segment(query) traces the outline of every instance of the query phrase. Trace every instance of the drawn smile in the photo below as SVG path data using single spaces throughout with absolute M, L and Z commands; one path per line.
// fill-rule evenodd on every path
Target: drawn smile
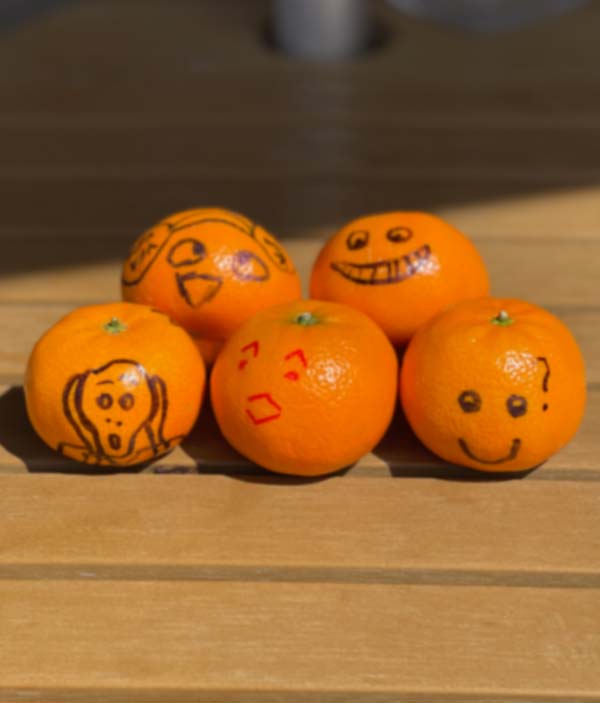
M 246 413 L 251 420 L 256 425 L 263 424 L 278 419 L 281 415 L 281 406 L 273 399 L 269 393 L 262 393 L 248 396 L 247 401 L 250 404 L 258 404 L 252 409 L 246 408 Z
M 331 268 L 347 279 L 362 285 L 381 285 L 397 283 L 405 280 L 413 276 L 425 267 L 431 255 L 431 248 L 427 244 L 404 256 L 394 259 L 382 260 L 368 263 L 334 262 L 330 264 Z
M 521 440 L 518 438 L 513 439 L 510 450 L 506 456 L 496 459 L 491 460 L 478 457 L 471 451 L 464 439 L 459 438 L 458 441 L 463 452 L 471 459 L 484 464 L 495 465 L 510 461 L 516 458 L 521 446 Z

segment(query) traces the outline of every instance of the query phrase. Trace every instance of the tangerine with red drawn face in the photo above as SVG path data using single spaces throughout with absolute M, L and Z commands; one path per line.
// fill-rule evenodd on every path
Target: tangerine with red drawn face
M 274 304 L 299 299 L 301 292 L 300 279 L 289 256 L 274 236 L 242 215 L 220 208 L 206 208 L 183 211 L 169 216 L 141 235 L 134 244 L 122 268 L 122 292 L 124 300 L 151 305 L 163 311 L 180 324 L 195 338 L 206 360 L 212 362 L 226 338 L 246 319 L 259 310 Z
M 415 433 L 430 450 L 447 461 L 483 471 L 514 472 L 533 468 L 547 459 L 569 441 L 576 431 L 583 416 L 586 393 L 584 362 L 577 344 L 567 327 L 556 317 L 539 307 L 519 300 L 484 298 L 459 303 L 424 325 L 411 340 L 404 356 L 401 374 L 401 398 L 406 416 Z
M 242 325 L 227 341 L 214 366 L 211 377 L 211 398 L 215 415 L 222 432 L 231 445 L 250 460 L 272 471 L 297 475 L 316 476 L 333 472 L 352 464 L 376 445 L 389 425 L 396 404 L 397 358 L 389 340 L 373 321 L 361 312 L 335 303 L 310 300 L 276 306 L 259 312 Z
M 347 224 L 323 246 L 313 267 L 310 285 L 311 297 L 340 302 L 357 308 L 372 317 L 386 333 L 395 346 L 405 345 L 421 324 L 443 309 L 460 300 L 489 294 L 489 280 L 484 262 L 473 244 L 459 231 L 439 218 L 426 213 L 398 211 L 362 217 Z
M 36 432 L 49 446 L 71 458 L 94 465 L 109 467 L 128 466 L 154 459 L 178 444 L 191 429 L 199 412 L 205 381 L 204 363 L 193 341 L 185 331 L 162 313 L 149 307 L 127 303 L 80 307 L 61 319 L 42 336 L 31 353 L 26 370 L 25 392 L 28 415 Z

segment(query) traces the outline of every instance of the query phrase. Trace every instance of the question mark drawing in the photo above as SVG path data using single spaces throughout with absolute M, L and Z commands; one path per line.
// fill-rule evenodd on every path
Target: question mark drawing
M 548 383 L 550 375 L 550 368 L 546 357 L 541 356 L 536 359 L 543 363 L 546 369 L 542 383 L 542 388 L 544 393 L 548 393 Z M 544 403 L 542 407 L 543 412 L 548 410 L 548 404 Z

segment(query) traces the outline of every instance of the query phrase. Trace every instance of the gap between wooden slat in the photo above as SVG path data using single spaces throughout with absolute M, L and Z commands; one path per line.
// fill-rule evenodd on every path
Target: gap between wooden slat
M 220 581 L 266 583 L 329 583 L 598 589 L 600 585 L 600 546 L 598 542 L 600 489 L 597 485 L 510 482 L 495 484 L 427 480 L 383 481 L 376 479 L 284 483 L 264 477 L 258 481 L 215 476 L 192 481 L 181 477 L 123 476 L 88 479 L 81 477 L 24 476 L 0 478 L 3 501 L 0 538 L 0 580 L 109 581 Z
M 136 565 L 127 564 L 111 565 L 94 563 L 90 564 L 22 564 L 0 563 L 0 580 L 101 581 L 217 581 L 259 583 L 318 583 L 341 584 L 422 585 L 453 587 L 489 586 L 513 588 L 561 588 L 600 589 L 600 572 L 579 573 L 571 572 L 540 572 L 456 569 L 450 570 L 374 568 L 370 569 L 350 568 L 323 568 L 252 565 L 242 566 L 227 566 L 215 564 L 175 565 L 152 564 Z
M 595 703 L 600 700 L 600 694 L 569 695 L 565 699 L 561 693 L 522 694 L 466 691 L 452 694 L 441 691 L 420 692 L 416 691 L 399 691 L 305 690 L 301 691 L 275 690 L 238 690 L 232 691 L 221 689 L 206 690 L 162 689 L 154 688 L 150 691 L 141 689 L 93 688 L 70 687 L 66 689 L 13 688 L 3 689 L 0 684 L 0 703 L 20 703 L 33 700 L 46 703 L 96 703 L 100 701 L 108 703 L 170 703 L 175 700 L 179 703 L 565 703 Z

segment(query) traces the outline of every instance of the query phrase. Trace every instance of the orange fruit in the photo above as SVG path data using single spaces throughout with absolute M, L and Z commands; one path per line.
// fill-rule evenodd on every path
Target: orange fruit
M 51 447 L 76 460 L 100 466 L 126 466 L 154 459 L 178 444 L 191 429 L 198 415 L 205 385 L 204 363 L 193 341 L 186 332 L 163 314 L 148 307 L 125 302 L 82 307 L 71 312 L 46 331 L 33 348 L 27 365 L 24 389 L 28 415 L 37 434 Z
M 432 320 L 416 333 L 406 351 L 401 372 L 401 399 L 407 419 L 419 439 L 433 452 L 448 461 L 484 471 L 519 471 L 536 467 L 561 448 L 575 433 L 583 416 L 586 392 L 584 362 L 577 344 L 567 327 L 557 318 L 540 307 L 518 300 L 489 298 L 460 302 Z
M 277 306 L 259 312 L 243 324 L 227 341 L 214 366 L 211 376 L 211 399 L 216 418 L 222 432 L 232 446 L 253 462 L 273 471 L 289 474 L 315 476 L 332 472 L 352 464 L 377 444 L 390 423 L 396 402 L 397 358 L 393 348 L 384 334 L 370 318 L 349 307 L 329 302 L 305 300 Z
M 277 303 L 291 301 L 301 297 L 301 283 L 290 257 L 274 237 L 261 227 L 239 214 L 217 207 L 182 211 L 165 218 L 139 237 L 131 249 L 122 269 L 122 294 L 124 300 L 150 305 L 163 311 L 185 328 L 196 340 L 208 363 L 212 362 L 226 338 L 245 320 L 259 310 Z
M 422 324 L 443 309 L 460 300 L 489 295 L 489 280 L 485 265 L 474 245 L 460 232 L 439 218 L 425 213 L 399 211 L 366 216 L 352 221 L 331 237 L 321 250 L 313 267 L 310 285 L 310 295 L 315 298 L 340 302 L 361 310 L 377 322 L 395 345 L 404 345 Z

